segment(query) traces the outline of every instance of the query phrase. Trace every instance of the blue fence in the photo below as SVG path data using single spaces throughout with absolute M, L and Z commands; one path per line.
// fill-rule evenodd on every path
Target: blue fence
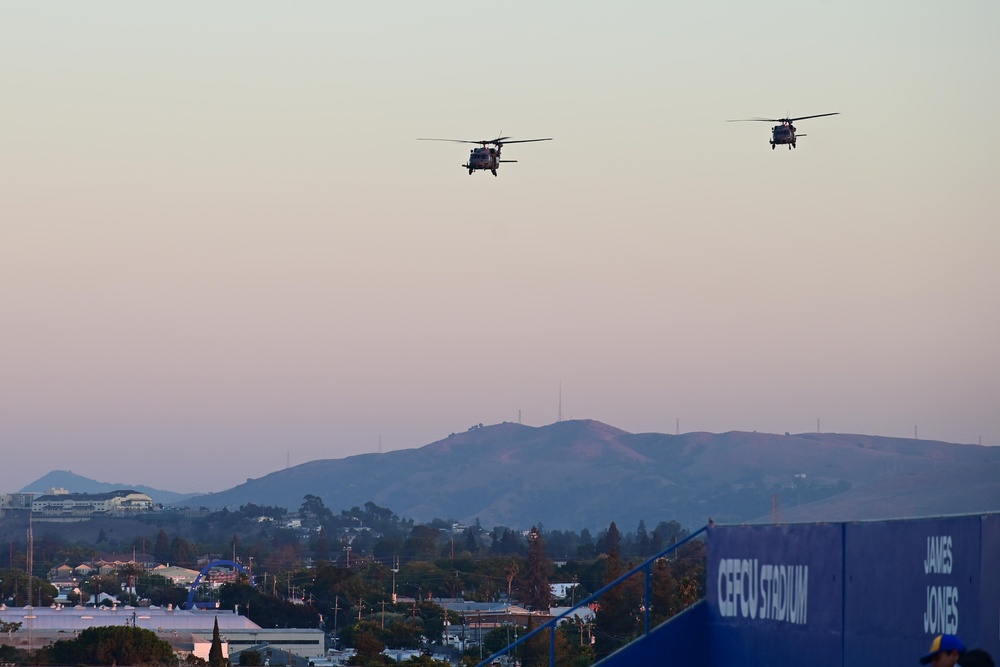
M 862 664 L 915 665 L 937 633 L 959 634 L 969 647 L 980 647 L 996 655 L 1000 647 L 1000 515 L 990 515 L 840 524 L 755 526 L 720 526 L 709 528 L 707 582 L 708 664 L 752 667 L 806 661 L 813 667 L 832 667 Z
M 771 667 L 783 664 L 807 664 L 811 667 L 845 667 L 866 664 L 916 666 L 937 633 L 959 634 L 969 648 L 981 648 L 1000 658 L 1000 513 L 980 515 L 853 523 L 703 527 L 684 542 L 707 532 L 708 556 L 705 599 L 659 627 L 650 629 L 647 613 L 645 635 L 600 662 L 602 667 L 633 667 L 637 664 L 671 663 L 696 667 Z M 638 572 L 646 573 L 646 607 L 648 611 L 650 565 L 668 549 L 580 602 L 574 609 L 585 605 Z M 482 667 L 539 632 L 550 632 L 550 667 L 554 662 L 554 627 L 569 611 L 543 625 L 510 646 L 479 663 Z

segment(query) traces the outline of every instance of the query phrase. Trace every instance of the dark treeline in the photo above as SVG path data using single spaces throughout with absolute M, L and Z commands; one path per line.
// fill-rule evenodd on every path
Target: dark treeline
M 377 663 L 378 647 L 413 648 L 441 636 L 447 614 L 434 600 L 459 598 L 477 602 L 506 601 L 537 611 L 579 602 L 638 563 L 682 540 L 688 533 L 675 521 L 661 521 L 650 531 L 641 520 L 634 530 L 622 532 L 614 522 L 593 536 L 590 531 L 546 530 L 541 524 L 525 531 L 503 526 L 460 526 L 448 519 L 416 524 L 372 503 L 334 514 L 316 496 L 306 495 L 298 513 L 257 505 L 189 515 L 156 512 L 144 517 L 151 531 L 125 542 L 109 537 L 113 529 L 98 529 L 95 543 L 70 543 L 36 525 L 34 578 L 23 573 L 25 546 L 11 544 L 6 572 L 0 571 L 0 596 L 9 605 L 23 605 L 29 592 L 43 604 L 51 604 L 57 591 L 43 579 L 52 567 L 98 561 L 107 554 L 145 554 L 154 561 L 196 569 L 215 559 L 236 559 L 252 574 L 215 590 L 202 585 L 196 599 L 236 609 L 262 627 L 322 627 L 342 645 L 351 646 Z M 559 651 L 569 660 L 585 664 L 616 649 L 641 630 L 641 576 L 600 597 L 593 622 L 568 623 L 560 632 Z M 664 620 L 702 597 L 704 588 L 704 542 L 695 541 L 657 561 L 653 568 L 653 620 Z M 86 603 L 103 590 L 134 604 L 181 605 L 189 591 L 126 561 L 113 573 L 85 578 L 73 603 Z M 565 583 L 566 599 L 552 600 L 551 583 Z M 532 643 L 526 643 L 521 658 L 531 659 Z M 451 612 L 453 626 L 470 622 Z M 487 637 L 486 642 L 501 643 L 501 637 Z
M 150 526 L 148 533 L 125 538 L 116 537 L 114 530 L 105 528 L 117 519 L 96 519 L 93 539 L 70 542 L 43 523 L 36 523 L 33 547 L 34 576 L 45 577 L 53 566 L 91 562 L 112 554 L 122 557 L 140 553 L 158 562 L 192 568 L 207 557 L 253 559 L 254 567 L 262 571 L 283 571 L 309 560 L 327 560 L 343 564 L 349 559 L 380 562 L 386 565 L 468 555 L 478 559 L 499 556 L 526 556 L 528 545 L 525 529 L 497 525 L 487 530 L 477 522 L 457 532 L 452 529 L 456 521 L 439 519 L 419 525 L 371 502 L 334 514 L 317 496 L 306 495 L 297 514 L 283 508 L 246 504 L 235 510 L 203 511 L 160 511 L 137 517 Z M 548 557 L 557 560 L 589 560 L 609 553 L 607 528 L 593 535 L 590 530 L 547 530 L 539 523 L 538 530 L 544 535 Z M 642 520 L 633 531 L 623 531 L 618 549 L 622 558 L 650 556 L 673 544 L 684 532 L 676 521 L 661 521 L 650 531 Z M 9 541 L 8 549 L 0 550 L 0 569 L 25 570 L 27 547 L 25 539 Z

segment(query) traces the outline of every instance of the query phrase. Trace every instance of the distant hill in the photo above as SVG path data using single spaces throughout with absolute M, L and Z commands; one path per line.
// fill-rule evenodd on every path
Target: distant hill
M 222 508 L 252 503 L 298 509 L 305 494 L 317 495 L 334 513 L 370 501 L 419 522 L 438 518 L 523 528 L 540 523 L 547 529 L 601 529 L 614 520 L 623 530 L 632 530 L 642 518 L 651 529 L 660 520 L 676 520 L 688 527 L 701 526 L 711 517 L 720 524 L 769 520 L 773 517 L 786 521 L 836 521 L 968 513 L 1000 509 L 1000 448 L 909 439 L 839 434 L 692 433 L 679 435 L 629 433 L 593 420 L 559 422 L 542 428 L 506 423 L 472 429 L 417 449 L 313 461 L 254 479 L 225 491 L 190 498 L 189 505 Z
M 183 504 L 194 494 L 181 494 L 174 492 L 155 489 L 145 486 L 132 484 L 99 482 L 68 471 L 55 470 L 48 473 L 42 477 L 21 489 L 22 493 L 32 492 L 39 494 L 48 494 L 53 488 L 64 489 L 72 493 L 102 493 L 120 490 L 132 490 L 149 495 L 154 502 L 166 505 Z

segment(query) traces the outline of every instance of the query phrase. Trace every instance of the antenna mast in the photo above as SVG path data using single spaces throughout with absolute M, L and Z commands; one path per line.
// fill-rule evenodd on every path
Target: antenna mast
M 563 420 L 562 409 L 561 380 L 559 383 L 558 404 L 558 414 L 557 421 L 560 422 Z
M 30 604 L 31 598 L 31 579 L 33 575 L 33 510 L 29 510 L 29 523 L 27 533 L 27 557 L 26 568 L 28 577 L 27 588 L 27 598 L 28 604 Z
M 771 519 L 772 523 L 779 523 L 782 521 L 781 498 L 779 494 L 772 494 L 771 501 L 772 499 L 771 508 Z

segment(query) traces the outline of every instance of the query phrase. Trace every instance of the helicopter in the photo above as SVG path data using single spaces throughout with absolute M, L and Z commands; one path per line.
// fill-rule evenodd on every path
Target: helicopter
M 501 153 L 502 146 L 509 143 L 524 143 L 546 141 L 552 140 L 552 138 L 507 141 L 511 138 L 507 136 L 500 136 L 495 139 L 487 140 L 463 140 L 428 138 L 420 138 L 416 140 L 431 141 L 442 141 L 462 143 L 478 144 L 480 147 L 472 149 L 467 163 L 461 166 L 467 169 L 470 176 L 477 170 L 488 170 L 496 177 L 500 163 L 509 162 L 517 162 L 517 160 L 501 160 Z
M 730 122 L 758 121 L 767 122 L 776 122 L 781 124 L 772 127 L 772 138 L 770 142 L 772 150 L 779 144 L 787 144 L 790 150 L 796 147 L 796 141 L 797 137 L 807 136 L 803 134 L 796 135 L 796 129 L 793 123 L 794 121 L 827 116 L 838 115 L 839 112 L 828 113 L 808 116 L 792 118 L 771 119 L 763 118 L 739 119 L 726 121 Z

